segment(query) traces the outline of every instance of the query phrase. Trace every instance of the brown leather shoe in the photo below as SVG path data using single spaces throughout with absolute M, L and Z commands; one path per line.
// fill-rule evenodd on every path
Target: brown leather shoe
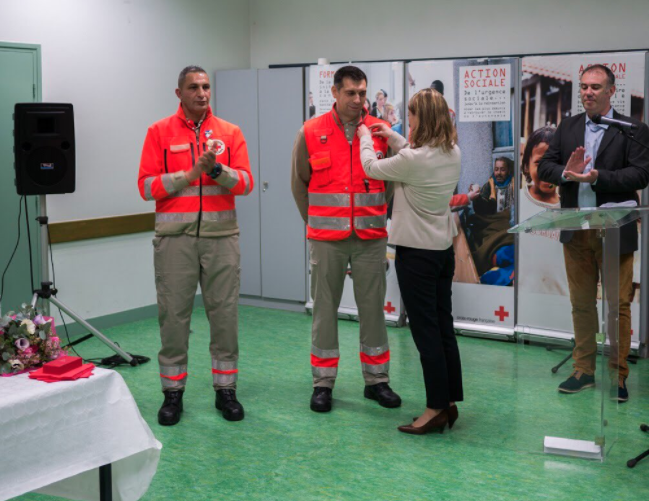
M 448 426 L 450 430 L 459 416 L 459 412 L 458 409 L 456 405 L 449 406 L 447 410 L 448 414 Z M 419 418 L 417 417 L 413 417 L 412 420 L 413 422 L 417 420 Z
M 452 405 L 447 409 L 448 417 L 448 426 L 451 430 L 455 422 L 458 418 L 459 417 L 459 413 L 457 405 Z
M 441 412 L 419 428 L 412 425 L 405 425 L 397 427 L 399 431 L 410 434 L 421 435 L 432 432 L 436 432 L 443 433 L 444 429 L 449 421 L 447 410 L 442 410 Z

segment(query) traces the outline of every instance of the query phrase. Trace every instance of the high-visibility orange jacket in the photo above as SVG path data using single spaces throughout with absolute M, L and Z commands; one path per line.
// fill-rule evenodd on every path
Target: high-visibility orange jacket
M 312 172 L 308 188 L 309 203 L 307 229 L 307 238 L 317 240 L 333 241 L 348 238 L 354 230 L 361 239 L 375 239 L 387 237 L 386 225 L 387 221 L 387 208 L 384 182 L 366 177 L 360 159 L 360 139 L 355 135 L 350 145 L 344 132 L 334 119 L 335 107 L 331 112 L 309 120 L 304 125 L 304 134 Z M 374 146 L 379 158 L 385 157 L 388 148 L 386 139 L 374 137 Z M 375 123 L 388 123 L 371 116 L 365 116 L 361 122 L 368 126 Z
M 156 236 L 186 234 L 208 237 L 216 237 L 237 234 L 239 230 L 236 217 L 234 195 L 246 195 L 252 191 L 254 182 L 250 169 L 246 142 L 238 127 L 214 116 L 209 107 L 204 120 L 197 125 L 186 118 L 180 105 L 177 113 L 153 124 L 148 130 L 142 153 L 139 172 L 138 185 L 141 196 L 146 200 L 156 200 Z M 207 141 L 215 139 L 216 162 L 223 164 L 223 172 L 215 180 L 203 173 L 199 179 L 189 184 L 184 173 L 192 167 L 207 148 Z

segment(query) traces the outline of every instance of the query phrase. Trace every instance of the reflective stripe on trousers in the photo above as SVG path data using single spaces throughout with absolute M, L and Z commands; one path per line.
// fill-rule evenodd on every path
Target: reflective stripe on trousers
M 160 372 L 161 382 L 163 390 L 174 389 L 180 390 L 184 388 L 186 384 L 188 374 L 187 373 L 187 365 L 182 365 L 178 366 L 160 366 Z
M 370 347 L 360 343 L 360 358 L 363 372 L 374 374 L 387 373 L 389 369 L 390 353 L 388 344 L 378 347 Z
M 312 375 L 317 378 L 326 378 L 328 377 L 335 378 L 337 374 L 337 370 L 339 362 L 340 354 L 339 349 L 325 350 L 320 349 L 313 345 L 312 344 L 311 355 Z
M 214 386 L 220 386 L 218 387 L 233 385 L 237 382 L 238 374 L 237 361 L 221 361 L 212 359 L 212 370 Z

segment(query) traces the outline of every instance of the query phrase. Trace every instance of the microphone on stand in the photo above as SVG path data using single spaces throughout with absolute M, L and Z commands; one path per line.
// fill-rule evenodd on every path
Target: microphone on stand
M 637 125 L 630 122 L 614 119 L 603 116 L 596 114 L 591 118 L 592 122 L 602 125 L 607 125 L 615 127 L 621 130 L 635 130 L 639 127 Z

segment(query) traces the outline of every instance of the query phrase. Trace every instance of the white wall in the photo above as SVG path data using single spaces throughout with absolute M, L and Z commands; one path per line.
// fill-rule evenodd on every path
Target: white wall
M 75 194 L 48 196 L 48 212 L 52 222 L 155 211 L 153 203 L 141 201 L 136 184 L 140 153 L 147 127 L 155 121 L 175 112 L 178 104 L 174 91 L 179 71 L 189 64 L 201 64 L 212 77 L 217 69 L 248 68 L 250 56 L 249 1 L 218 0 L 0 0 L 0 40 L 42 45 L 43 101 L 72 102 L 75 108 L 77 186 Z M 152 262 L 151 233 L 55 245 L 54 254 L 59 298 L 84 317 L 92 318 L 156 303 Z
M 178 71 L 190 64 L 202 65 L 211 76 L 216 69 L 249 68 L 250 49 L 248 1 L 228 0 L 0 0 L 0 39 L 5 41 L 42 44 L 43 101 L 72 102 L 75 108 L 77 189 L 74 194 L 48 197 L 48 209 L 52 222 L 154 211 L 152 205 L 140 199 L 136 184 L 140 152 L 147 128 L 153 122 L 176 111 L 178 101 L 174 93 Z
M 645 0 L 510 0 L 460 0 L 453 2 L 441 0 L 330 0 L 326 2 L 303 0 L 250 0 L 251 40 L 251 65 L 260 69 L 271 64 L 315 63 L 318 57 L 326 57 L 331 61 L 408 59 L 555 52 L 634 49 L 649 47 L 649 2 Z

